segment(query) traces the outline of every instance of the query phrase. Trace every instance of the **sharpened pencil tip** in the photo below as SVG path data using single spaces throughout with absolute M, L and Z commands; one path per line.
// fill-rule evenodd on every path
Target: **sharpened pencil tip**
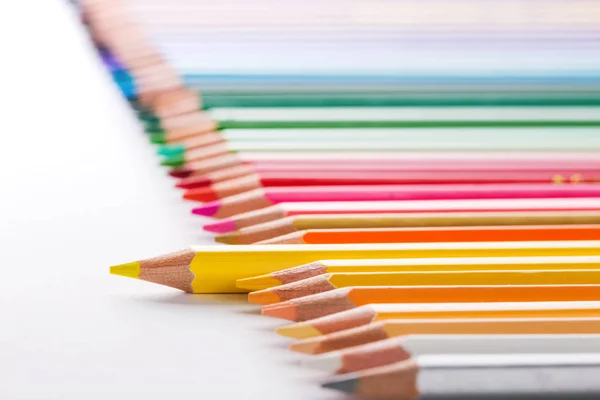
M 233 232 L 237 230 L 236 222 L 230 219 L 226 219 L 228 220 L 224 220 L 212 223 L 207 224 L 203 227 L 206 231 L 220 234 Z M 218 207 L 216 209 L 212 210 L 212 214 L 208 215 L 210 216 L 214 215 Z M 205 215 L 204 213 L 199 215 Z M 197 209 L 194 209 L 193 212 L 195 211 Z
M 250 290 L 254 291 L 258 290 L 262 290 L 281 285 L 282 283 L 279 279 L 274 278 L 267 274 L 254 277 L 239 279 L 236 281 L 236 285 L 238 288 Z M 224 234 L 220 237 L 225 236 Z
M 248 301 L 252 303 L 257 304 L 265 305 L 279 303 L 281 300 L 279 296 L 275 292 L 271 290 L 263 290 L 259 291 L 248 293 Z
M 321 336 L 323 334 L 313 327 L 308 324 L 304 323 L 297 323 L 299 324 L 294 324 L 277 328 L 276 333 L 280 334 L 280 335 L 296 339 L 306 339 Z
M 355 393 L 359 380 L 350 376 L 349 378 L 342 379 L 323 383 L 322 387 L 327 389 L 331 389 L 339 391 L 350 394 Z
M 194 208 L 192 211 L 193 214 L 211 217 L 215 215 L 218 211 L 221 206 L 221 202 L 220 201 L 216 201 L 214 202 L 210 202 L 203 205 L 204 206 Z M 183 195 L 184 199 L 186 199 L 185 194 Z
M 132 262 L 130 263 L 122 264 L 110 267 L 110 274 L 128 277 L 132 278 L 139 279 L 140 271 L 141 267 L 139 262 Z
M 268 306 L 264 306 L 261 311 L 261 314 L 267 316 L 272 317 L 279 318 L 291 321 L 295 321 L 297 316 L 296 308 L 294 304 L 290 302 L 283 302 Z
M 161 145 L 157 151 L 157 154 L 162 156 L 169 157 L 179 156 L 183 154 L 185 151 L 185 147 L 181 145 Z

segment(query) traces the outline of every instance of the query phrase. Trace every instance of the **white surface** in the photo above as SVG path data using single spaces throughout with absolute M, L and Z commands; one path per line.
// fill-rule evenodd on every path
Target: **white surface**
M 158 167 L 153 149 L 138 130 L 136 122 L 92 53 L 64 3 L 58 0 L 0 1 L 0 45 L 3 50 L 0 84 L 2 154 L 0 158 L 0 326 L 0 400 L 174 399 L 184 395 L 200 399 L 335 399 L 338 395 L 320 390 L 315 382 L 319 376 L 298 366 L 294 355 L 285 349 L 287 341 L 272 332 L 277 322 L 254 314 L 258 308 L 247 304 L 244 296 L 189 296 L 167 288 L 108 275 L 108 265 L 178 249 L 193 243 L 207 243 L 207 237 L 201 231 L 201 220 L 192 216 L 163 170 Z

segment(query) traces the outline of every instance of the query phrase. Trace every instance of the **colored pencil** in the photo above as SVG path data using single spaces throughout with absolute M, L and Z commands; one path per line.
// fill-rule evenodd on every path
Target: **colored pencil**
M 472 318 L 460 319 L 456 318 L 448 319 L 406 319 L 386 320 L 372 323 L 367 325 L 330 334 L 296 341 L 290 345 L 290 349 L 297 352 L 312 354 L 320 354 L 339 350 L 400 336 L 415 334 L 596 334 L 600 333 L 600 318 L 595 317 L 577 318 L 562 318 Z
M 416 200 L 392 201 L 304 202 L 298 202 L 282 203 L 215 221 L 204 225 L 205 230 L 217 233 L 226 233 L 259 224 L 295 215 L 332 214 L 370 214 L 393 213 L 406 213 L 459 211 L 464 212 L 487 211 L 523 211 L 544 210 L 548 211 L 571 210 L 597 210 L 600 206 L 600 198 L 571 198 L 567 199 L 555 198 L 545 199 L 485 199 L 463 200 L 430 200 L 420 201 Z
M 158 154 L 165 156 L 178 156 L 205 147 L 225 143 L 259 143 L 295 142 L 302 141 L 311 142 L 315 140 L 329 142 L 342 141 L 352 143 L 384 142 L 390 145 L 403 144 L 400 150 L 444 150 L 511 149 L 517 145 L 519 149 L 570 150 L 581 150 L 583 147 L 572 144 L 584 142 L 590 146 L 585 150 L 594 150 L 598 145 L 597 134 L 599 129 L 594 127 L 560 128 L 512 128 L 508 129 L 490 128 L 393 128 L 379 129 L 355 127 L 340 129 L 227 129 L 210 133 L 204 133 L 185 139 L 173 144 L 159 146 Z M 569 140 L 565 144 L 567 136 Z
M 474 93 L 438 93 L 439 97 L 432 96 L 425 93 L 394 92 L 390 93 L 380 92 L 321 93 L 302 93 L 289 91 L 282 94 L 276 92 L 255 94 L 251 93 L 202 93 L 202 99 L 206 108 L 225 107 L 343 107 L 426 106 L 517 106 L 525 107 L 530 106 L 585 106 L 600 105 L 600 99 L 591 94 L 587 96 L 566 93 L 544 96 L 533 93 L 521 96 L 517 94 L 487 93 L 478 94 Z
M 347 287 L 274 304 L 263 306 L 262 311 L 263 315 L 299 322 L 318 318 L 356 308 L 366 304 L 381 303 L 446 303 L 469 302 L 504 302 L 555 301 L 595 301 L 600 300 L 600 285 L 571 285 L 567 284 L 553 285 L 522 285 L 517 286 L 495 285 L 488 285 L 478 286 L 417 286 Z
M 443 319 L 490 318 L 543 318 L 576 317 L 600 317 L 600 302 L 589 302 L 576 301 L 572 302 L 521 302 L 463 303 L 385 304 L 372 304 L 308 321 L 280 327 L 275 331 L 281 335 L 297 339 L 303 339 L 325 335 L 370 324 L 371 322 L 393 319 L 432 319 L 439 318 Z
M 321 260 L 260 276 L 247 278 L 238 280 L 237 285 L 250 290 L 262 290 L 303 280 L 309 278 L 332 273 L 376 272 L 447 271 L 502 270 L 540 270 L 563 269 L 600 269 L 600 257 L 590 256 L 528 256 L 526 257 L 472 257 L 400 259 L 356 259 L 334 260 Z
M 509 127 L 513 128 L 526 127 L 587 127 L 600 126 L 597 107 L 558 108 L 554 107 L 529 107 L 525 108 L 513 107 L 438 107 L 434 108 L 424 107 L 371 107 L 307 108 L 249 108 L 220 108 L 197 112 L 198 116 L 185 119 L 186 124 L 200 120 L 208 128 L 209 124 L 213 128 L 184 134 L 180 131 L 169 130 L 174 127 L 161 120 L 160 124 L 149 122 L 145 127 L 155 133 L 155 141 L 176 142 L 194 135 L 199 132 L 204 132 L 216 129 L 286 129 L 375 128 L 408 128 L 417 127 L 421 128 L 438 127 L 452 128 L 461 127 Z M 183 119 L 177 122 L 176 128 L 184 125 Z
M 280 203 L 299 202 L 354 201 L 455 200 L 482 199 L 548 198 L 587 198 L 600 197 L 600 185 L 588 184 L 566 185 L 540 184 L 509 184 L 495 185 L 481 184 L 479 185 L 409 185 L 387 186 L 335 186 L 291 187 L 275 187 L 258 189 L 205 204 L 194 209 L 194 213 L 219 218 L 223 218 L 263 208 Z
M 600 348 L 600 335 L 593 334 L 571 335 L 534 334 L 528 335 L 483 335 L 409 335 L 401 337 L 396 337 L 338 351 L 329 352 L 321 355 L 309 357 L 301 361 L 303 365 L 332 374 L 343 374 L 355 372 L 408 360 L 416 356 L 442 354 L 446 355 L 495 354 L 517 353 L 538 354 L 549 352 L 553 354 L 576 353 L 589 353 L 595 349 Z
M 251 244 L 299 231 L 311 229 L 341 229 L 374 228 L 473 226 L 553 225 L 572 224 L 600 224 L 600 211 L 554 211 L 536 210 L 531 211 L 473 212 L 449 212 L 386 214 L 346 214 L 296 215 L 242 229 L 238 231 L 222 234 L 215 237 L 216 242 L 230 244 Z
M 600 354 L 552 354 L 549 349 L 550 354 L 507 354 L 433 355 L 417 356 L 409 360 L 334 378 L 324 383 L 323 387 L 347 394 L 352 394 L 362 398 L 419 400 L 431 399 L 520 399 L 524 400 L 545 399 L 593 399 L 600 396 L 600 383 L 596 378 L 600 372 Z
M 491 152 L 395 152 L 378 153 L 360 152 L 321 153 L 309 152 L 289 152 L 283 153 L 261 152 L 226 154 L 203 161 L 191 162 L 173 169 L 169 172 L 172 176 L 182 178 L 194 175 L 199 176 L 223 169 L 242 165 L 261 166 L 280 166 L 288 164 L 306 166 L 313 165 L 318 169 L 318 165 L 336 165 L 340 164 L 356 166 L 360 164 L 370 165 L 392 165 L 409 169 L 431 169 L 435 170 L 444 169 L 453 170 L 466 168 L 471 169 L 497 169 L 504 170 L 512 166 L 527 169 L 544 169 L 551 166 L 564 169 L 574 168 L 581 169 L 582 174 L 591 166 L 596 165 L 599 156 L 597 152 L 503 152 L 493 151 Z M 511 159 L 511 163 L 506 163 L 507 159 Z
M 552 269 L 554 270 L 486 270 L 464 271 L 426 271 L 329 273 L 274 287 L 249 293 L 248 300 L 253 303 L 262 305 L 271 304 L 345 287 L 359 286 L 453 286 L 484 285 L 488 284 L 501 285 L 558 285 L 567 282 L 573 284 L 600 284 L 600 269 L 568 270 Z
M 466 242 L 505 241 L 584 240 L 600 240 L 600 225 L 535 225 L 531 226 L 498 226 L 464 227 L 407 228 L 337 229 L 318 229 L 304 230 L 257 242 L 257 244 L 341 244 L 364 243 L 400 243 L 423 242 Z
M 161 165 L 175 167 L 224 155 L 229 153 L 246 152 L 321 152 L 325 154 L 340 152 L 384 152 L 453 151 L 490 151 L 497 150 L 510 152 L 527 151 L 561 151 L 570 152 L 600 150 L 600 143 L 596 140 L 586 140 L 568 141 L 564 138 L 555 141 L 543 140 L 539 143 L 527 142 L 528 143 L 506 141 L 497 143 L 462 142 L 449 139 L 445 142 L 439 141 L 425 141 L 418 143 L 405 142 L 400 140 L 394 141 L 335 140 L 330 138 L 325 138 L 317 141 L 311 141 L 302 139 L 283 141 L 225 142 L 198 148 L 185 153 L 166 157 L 161 161 Z
M 248 292 L 236 286 L 236 280 L 265 274 L 322 259 L 391 258 L 451 257 L 524 256 L 581 255 L 600 255 L 600 241 L 574 241 L 572 242 L 525 242 L 479 243 L 394 244 L 366 244 L 349 246 L 341 245 L 283 245 L 277 246 L 263 245 L 241 246 L 196 246 L 174 253 L 114 266 L 110 270 L 112 274 L 148 281 L 195 293 L 225 293 Z
M 425 106 L 506 106 L 587 106 L 600 105 L 600 99 L 592 95 L 587 96 L 565 93 L 546 97 L 532 93 L 530 97 L 498 93 L 484 93 L 479 96 L 475 93 L 439 93 L 439 98 L 423 93 L 416 94 L 404 92 L 396 93 L 375 92 L 349 93 L 299 93 L 289 92 L 282 94 L 274 92 L 257 94 L 235 93 L 222 94 L 218 93 L 202 93 L 202 99 L 206 108 L 225 107 L 344 107 Z
M 515 159 L 510 162 L 493 160 L 489 161 L 467 160 L 393 160 L 384 159 L 378 160 L 363 160 L 359 159 L 351 161 L 322 160 L 318 159 L 301 162 L 290 160 L 286 162 L 274 160 L 270 161 L 243 162 L 203 174 L 193 170 L 188 173 L 175 169 L 170 172 L 171 176 L 183 178 L 178 182 L 178 187 L 186 188 L 202 187 L 223 181 L 253 174 L 258 174 L 262 176 L 269 176 L 276 173 L 280 174 L 285 172 L 294 173 L 304 172 L 309 173 L 321 172 L 325 173 L 342 172 L 360 172 L 364 173 L 377 171 L 402 173 L 403 172 L 464 172 L 471 171 L 497 173 L 502 172 L 545 172 L 550 176 L 560 175 L 558 171 L 567 171 L 562 174 L 567 182 L 574 175 L 582 181 L 598 179 L 600 168 L 597 162 L 561 160 L 552 163 L 548 161 L 526 160 Z
M 188 189 L 183 198 L 198 201 L 212 201 L 233 195 L 260 188 L 269 187 L 359 185 L 395 185 L 434 184 L 500 184 L 523 183 L 567 183 L 571 179 L 576 183 L 588 182 L 595 183 L 600 180 L 600 168 L 595 174 L 586 176 L 575 171 L 558 170 L 554 172 L 540 171 L 423 171 L 404 172 L 368 171 L 331 172 L 323 171 L 319 172 L 291 171 L 248 175 L 207 185 L 201 185 L 196 178 L 191 182 L 178 182 L 176 186 L 183 189 Z

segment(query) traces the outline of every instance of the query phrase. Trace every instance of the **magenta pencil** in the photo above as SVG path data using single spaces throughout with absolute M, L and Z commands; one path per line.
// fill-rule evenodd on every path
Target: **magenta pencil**
M 389 185 L 373 186 L 317 186 L 275 187 L 261 188 L 207 203 L 193 210 L 194 214 L 224 218 L 286 202 L 359 201 L 374 201 L 478 199 L 543 198 L 589 198 L 600 197 L 600 185 L 594 184 L 570 184 L 566 185 L 548 184 L 487 184 L 471 185 Z

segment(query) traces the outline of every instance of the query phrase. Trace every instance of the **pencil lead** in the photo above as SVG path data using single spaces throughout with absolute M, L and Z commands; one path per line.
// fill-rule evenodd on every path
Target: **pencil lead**
M 148 136 L 150 140 L 151 143 L 156 144 L 165 144 L 166 142 L 166 138 L 164 133 L 160 132 L 156 132 L 154 133 L 148 132 Z
M 182 156 L 177 156 L 175 157 L 171 157 L 163 159 L 160 163 L 162 166 L 166 166 L 177 167 L 183 165 L 185 162 L 185 158 Z
M 181 156 L 185 151 L 185 147 L 182 145 L 163 145 L 158 148 L 157 153 L 159 155 L 167 157 Z
M 331 389 L 339 391 L 350 394 L 355 393 L 359 380 L 353 377 L 347 377 L 341 379 L 327 382 L 323 383 L 322 387 L 327 389 Z
M 270 290 L 263 290 L 259 291 L 248 293 L 248 301 L 255 304 L 259 304 L 264 305 L 273 304 L 281 302 L 281 298 L 274 291 Z
M 184 179 L 182 179 L 176 183 L 176 187 L 182 189 L 188 190 L 201 187 L 205 187 L 211 184 L 213 184 L 212 183 L 211 179 L 202 177 L 194 177 L 192 181 Z
M 139 262 L 132 262 L 113 266 L 110 267 L 110 274 L 128 277 L 132 278 L 139 279 L 140 271 L 141 268 Z
M 209 232 L 222 234 L 232 232 L 237 230 L 236 223 L 232 220 L 228 219 L 228 220 L 219 221 L 212 223 L 204 225 L 203 229 Z M 207 216 L 211 216 L 215 214 L 218 207 L 217 207 L 212 210 L 208 210 L 212 213 Z M 195 212 L 196 208 L 193 211 L 194 214 L 205 215 L 200 213 Z
M 276 304 L 264 306 L 262 307 L 261 314 L 266 316 L 284 319 L 292 321 L 295 321 L 297 317 L 297 312 L 296 307 L 293 303 L 289 302 L 282 302 Z
M 221 202 L 219 201 L 215 201 L 213 202 L 209 202 L 200 207 L 197 207 L 192 210 L 192 213 L 196 215 L 208 216 L 211 217 L 215 215 L 221 206 Z M 184 197 L 185 199 L 185 194 Z
M 219 243 L 234 245 L 237 244 L 237 236 L 231 233 L 227 233 L 221 235 L 215 236 L 214 240 Z
M 253 277 L 240 279 L 236 281 L 236 286 L 241 289 L 252 290 L 261 290 L 281 285 L 283 283 L 277 279 L 272 277 L 268 274 Z M 226 235 L 221 235 L 217 237 L 217 239 L 228 236 Z M 221 242 L 232 244 L 231 240 L 228 242 Z
M 184 167 L 173 169 L 168 172 L 168 173 L 171 177 L 178 178 L 180 179 L 189 177 L 192 173 L 192 171 Z
M 321 336 L 323 334 L 313 327 L 308 324 L 304 323 L 299 323 L 297 324 L 292 324 L 287 326 L 283 326 L 276 329 L 276 333 L 280 335 L 296 339 L 306 339 Z
M 184 199 L 204 202 L 216 201 L 218 199 L 217 195 L 211 186 L 207 186 L 193 189 L 189 189 L 184 195 Z
M 307 354 L 321 354 L 323 351 L 320 350 L 320 340 L 311 340 L 312 338 L 301 340 L 290 344 L 289 349 L 295 352 Z

